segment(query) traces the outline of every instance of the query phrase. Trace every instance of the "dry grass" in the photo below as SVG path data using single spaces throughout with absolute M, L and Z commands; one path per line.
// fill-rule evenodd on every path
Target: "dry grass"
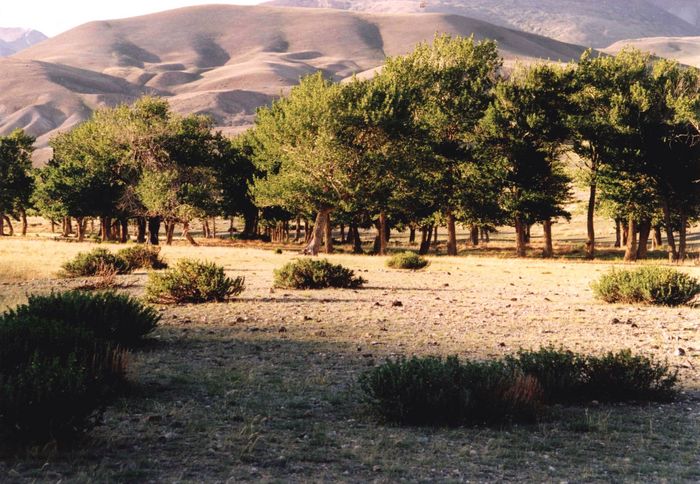
M 0 480 L 79 481 L 223 481 L 227 480 L 308 481 L 429 481 L 567 480 L 696 481 L 700 478 L 700 399 L 700 314 L 697 309 L 607 305 L 595 301 L 588 285 L 611 264 L 473 257 L 433 257 L 426 271 L 408 274 L 384 268 L 385 258 L 335 255 L 329 260 L 348 266 L 370 282 L 365 290 L 272 291 L 272 271 L 295 256 L 247 248 L 164 246 L 162 255 L 170 262 L 193 255 L 224 265 L 230 275 L 245 275 L 248 290 L 234 303 L 163 308 L 164 322 L 150 348 L 133 355 L 133 392 L 108 409 L 104 423 L 78 448 L 51 455 L 41 453 L 0 461 Z M 560 345 L 582 352 L 598 353 L 625 348 L 664 359 L 679 370 L 685 394 L 683 401 L 669 406 L 608 406 L 557 410 L 537 426 L 438 430 L 378 426 L 357 406 L 356 376 L 369 365 L 396 354 L 454 354 L 474 358 L 488 358 L 549 344 Z M 13 261 L 35 256 L 34 270 L 46 277 L 86 245 L 38 241 L 2 240 L 2 255 Z M 50 291 L 63 281 L 47 279 L 30 282 L 4 282 L 3 294 L 20 301 L 27 292 Z M 146 276 L 140 272 L 128 292 L 142 294 Z M 700 266 L 683 269 L 700 278 Z

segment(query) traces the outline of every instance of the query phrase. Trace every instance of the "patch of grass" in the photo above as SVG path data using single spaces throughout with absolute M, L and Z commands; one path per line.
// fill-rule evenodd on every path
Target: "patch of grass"
M 146 290 L 146 296 L 149 301 L 157 303 L 167 304 L 215 302 L 222 302 L 243 292 L 245 279 L 241 276 L 234 279 L 225 276 L 224 268 L 212 263 L 199 261 L 191 259 L 182 259 L 174 268 L 162 273 L 150 272 Z
M 700 293 L 700 281 L 684 273 L 671 268 L 648 266 L 632 270 L 620 270 L 614 269 L 601 277 L 599 281 L 592 284 L 593 291 L 598 298 L 610 303 L 640 303 L 671 306 L 677 306 L 689 303 Z
M 132 347 L 140 343 L 144 337 L 154 331 L 161 318 L 157 311 L 132 297 L 114 292 L 89 293 L 77 291 L 29 296 L 28 302 L 6 312 L 3 317 L 13 319 L 34 318 L 58 322 L 74 328 L 81 328 L 92 333 L 97 337 L 124 347 Z
M 416 253 L 408 251 L 396 254 L 387 260 L 386 265 L 391 268 L 397 269 L 418 270 L 425 268 L 429 263 L 429 261 Z
M 274 271 L 274 285 L 279 288 L 298 289 L 346 288 L 359 288 L 366 282 L 363 278 L 353 276 L 355 272 L 340 265 L 335 265 L 326 260 L 318 260 L 305 258 L 290 262 L 281 268 Z

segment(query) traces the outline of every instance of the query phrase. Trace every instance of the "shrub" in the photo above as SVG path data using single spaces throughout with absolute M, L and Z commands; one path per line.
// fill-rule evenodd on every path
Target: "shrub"
M 97 275 L 109 268 L 113 268 L 117 274 L 125 274 L 130 272 L 129 268 L 124 260 L 108 251 L 106 248 L 96 248 L 88 253 L 79 253 L 74 259 L 63 264 L 61 275 L 65 277 L 89 277 Z
M 88 330 L 99 338 L 107 340 L 126 347 L 134 346 L 155 329 L 161 317 L 153 308 L 146 306 L 136 299 L 126 295 L 113 292 L 91 293 L 75 291 L 56 293 L 48 295 L 30 296 L 27 303 L 7 312 L 5 318 L 33 318 L 56 321 L 71 327 Z
M 390 360 L 363 373 L 360 378 L 360 386 L 371 409 L 384 420 L 413 425 L 455 425 L 510 420 L 529 420 L 535 416 L 539 407 L 539 391 L 535 382 L 527 381 L 499 362 L 484 363 L 468 362 L 463 363 L 456 357 L 441 358 L 435 357 L 414 357 L 409 359 Z
M 101 408 L 124 378 L 126 367 L 126 355 L 124 350 L 98 339 L 87 329 L 55 321 L 13 313 L 3 315 L 0 321 L 0 433 L 3 441 L 11 445 L 22 445 L 28 443 L 41 443 L 53 440 L 60 442 L 67 440 L 90 428 L 97 422 Z
M 366 281 L 360 277 L 353 277 L 355 272 L 340 265 L 335 265 L 326 260 L 300 259 L 289 263 L 274 272 L 274 285 L 279 288 L 300 289 L 343 288 L 360 288 Z
M 135 245 L 118 251 L 116 255 L 123 260 L 128 272 L 132 272 L 143 268 L 157 270 L 164 269 L 168 267 L 166 263 L 160 258 L 160 248 L 155 246 Z
M 239 277 L 232 279 L 225 276 L 224 267 L 220 267 L 213 263 L 202 262 L 194 260 L 185 259 L 180 261 L 174 268 L 162 273 L 149 273 L 149 280 L 146 288 L 147 300 L 158 303 L 199 303 L 213 301 L 221 302 L 240 294 L 244 289 L 244 277 Z
M 689 303 L 696 295 L 700 294 L 700 282 L 686 274 L 671 268 L 649 266 L 639 268 L 635 270 L 613 270 L 607 274 L 603 275 L 600 280 L 592 285 L 595 294 L 598 298 L 611 303 L 640 303 L 675 306 Z
M 398 269 L 420 270 L 429 264 L 429 261 L 423 257 L 413 252 L 404 252 L 402 253 L 398 253 L 387 260 L 386 265 L 391 268 Z

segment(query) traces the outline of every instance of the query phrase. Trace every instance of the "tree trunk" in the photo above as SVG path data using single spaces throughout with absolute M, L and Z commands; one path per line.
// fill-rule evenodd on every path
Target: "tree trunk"
M 654 227 L 654 231 L 653 244 L 654 249 L 659 249 L 663 244 L 661 228 L 658 224 Z
M 296 222 L 295 243 L 297 243 L 300 241 L 301 237 L 301 221 L 300 217 L 297 217 Z
M 438 237 L 439 233 L 438 232 L 439 228 L 437 224 L 436 224 L 433 229 L 433 246 L 436 247 L 438 243 Z
M 687 257 L 687 216 L 684 210 L 681 209 L 680 214 L 679 240 L 678 260 L 685 261 Z
M 622 220 L 624 221 L 621 221 L 622 235 L 622 243 L 621 247 L 626 247 L 628 242 L 628 236 L 629 234 L 628 225 L 627 221 Z
M 474 248 L 478 246 L 480 241 L 479 240 L 480 233 L 479 226 L 475 224 L 471 226 L 470 233 L 471 244 Z
M 531 240 L 531 227 L 533 227 L 529 224 L 526 224 L 525 227 L 525 242 L 526 244 L 530 244 Z
M 100 217 L 101 229 L 101 233 L 100 235 L 102 243 L 108 241 L 112 238 L 110 236 L 111 234 L 111 217 L 105 216 Z
M 20 209 L 21 231 L 21 236 L 26 236 L 27 234 L 28 228 L 28 224 L 26 212 L 22 207 L 22 209 Z
M 662 206 L 664 216 L 664 220 L 667 237 L 667 242 L 669 246 L 670 254 L 669 254 L 672 261 L 678 261 L 679 255 L 676 246 L 674 235 L 669 205 L 667 200 L 663 199 Z
M 387 247 L 388 243 L 387 230 L 387 217 L 385 211 L 381 211 L 379 215 L 379 225 L 378 229 L 379 237 L 379 248 L 378 255 L 383 256 L 387 255 Z
M 302 253 L 314 256 L 318 255 L 323 238 L 325 227 L 328 217 L 331 213 L 331 209 L 322 209 L 317 214 L 315 223 L 312 232 L 310 240 Z
M 137 229 L 137 243 L 142 244 L 146 242 L 146 219 L 143 217 L 139 217 L 136 219 Z
M 628 262 L 635 262 L 637 258 L 637 224 L 635 219 L 633 215 L 630 215 L 628 220 L 627 227 L 627 242 L 625 255 L 624 260 Z
M 430 242 L 432 234 L 432 225 L 430 225 L 421 227 L 421 241 L 419 251 L 419 255 L 425 255 L 428 253 L 430 246 Z
M 213 239 L 217 238 L 217 232 L 216 221 L 216 217 L 212 217 L 212 230 L 211 234 Z
M 415 245 L 416 237 L 416 227 L 413 225 L 411 225 L 409 229 L 409 244 L 413 245 L 414 243 Z
M 121 226 L 121 232 L 120 243 L 127 243 L 129 240 L 129 232 L 128 219 L 124 218 L 123 218 L 119 220 L 119 222 Z
M 198 244 L 192 236 L 189 231 L 189 221 L 185 221 L 184 223 L 183 221 L 183 231 L 182 233 L 185 239 L 193 246 L 198 246 Z M 173 222 L 173 229 L 175 224 Z
M 340 226 L 340 238 L 341 244 L 346 242 L 346 236 L 345 225 L 341 223 Z
M 244 234 L 251 236 L 257 234 L 258 216 L 258 212 L 257 208 L 250 208 L 244 211 L 243 215 L 244 219 Z
M 587 230 L 586 253 L 586 259 L 593 259 L 595 256 L 595 243 L 596 245 L 594 223 L 597 189 L 597 184 L 595 180 L 591 182 L 590 187 L 589 197 L 587 211 Z M 596 163 L 594 160 L 592 170 L 595 174 L 596 168 Z
M 82 217 L 76 217 L 78 242 L 83 242 L 84 240 L 85 230 L 85 226 L 86 220 Z
M 639 240 L 637 250 L 637 259 L 642 260 L 646 259 L 648 254 L 648 246 L 649 238 L 651 231 L 651 220 L 643 220 L 639 225 Z
M 148 220 L 149 244 L 152 245 L 159 245 L 159 234 L 161 222 L 161 217 L 149 217 Z
M 175 222 L 173 221 L 166 221 L 165 223 L 166 235 L 166 245 L 170 246 L 173 243 L 175 226 L 176 226 Z
M 451 209 L 446 212 L 448 236 L 447 249 L 448 256 L 457 256 L 456 224 L 455 217 Z
M 546 220 L 543 222 L 544 240 L 543 258 L 549 258 L 553 257 L 554 253 L 553 249 L 552 230 L 552 220 Z
M 2 217 L 3 218 L 5 223 L 7 226 L 9 231 L 8 236 L 13 236 L 14 234 L 14 229 L 10 219 L 8 216 L 3 214 Z
M 329 254 L 333 253 L 332 224 L 330 217 L 330 212 L 326 217 L 325 225 L 324 230 L 325 252 Z
M 516 253 L 517 257 L 526 257 L 526 224 L 524 224 L 520 218 L 516 218 L 515 222 L 516 238 Z
M 353 243 L 353 254 L 362 254 L 363 252 L 362 245 L 362 241 L 359 232 L 358 226 L 352 224 L 351 229 L 353 233 L 352 235 Z
M 65 218 L 66 227 L 65 225 L 65 232 L 66 236 L 74 234 L 72 222 L 72 218 L 69 216 Z
M 5 236 L 4 218 L 4 214 L 0 213 L 0 236 Z
M 619 219 L 615 219 L 615 226 L 616 238 L 614 247 L 619 249 L 622 245 L 622 223 Z
M 55 220 L 51 219 L 50 221 L 51 225 L 51 232 L 54 233 L 55 233 L 55 227 L 56 225 Z

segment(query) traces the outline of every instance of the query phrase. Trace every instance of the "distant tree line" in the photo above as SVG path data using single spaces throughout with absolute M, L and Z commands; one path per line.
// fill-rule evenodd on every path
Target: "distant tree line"
M 420 44 L 410 55 L 389 58 L 380 73 L 371 78 L 334 84 L 319 73 L 304 78 L 287 96 L 259 110 L 254 128 L 232 140 L 213 130 L 211 121 L 203 116 L 176 116 L 162 99 L 145 98 L 132 105 L 96 111 L 90 120 L 50 141 L 55 155 L 48 165 L 31 174 L 28 163 L 32 140 L 18 132 L 0 140 L 0 213 L 20 217 L 30 208 L 53 220 L 74 219 L 78 238 L 84 237 L 86 220 L 100 219 L 103 240 L 127 240 L 129 221 L 137 227 L 137 241 L 157 244 L 161 223 L 170 242 L 176 224 L 182 224 L 184 236 L 194 243 L 187 229 L 194 218 L 244 216 L 246 234 L 252 236 L 262 229 L 275 239 L 286 235 L 294 219 L 299 240 L 302 220 L 306 221 L 307 252 L 332 251 L 331 227 L 341 227 L 342 240 L 361 252 L 359 229 L 373 227 L 376 232 L 374 252 L 385 255 L 392 230 L 409 230 L 412 242 L 420 232 L 420 252 L 426 252 L 438 226 L 447 226 L 447 253 L 457 255 L 457 225 L 469 226 L 474 246 L 491 226 L 514 226 L 518 256 L 525 256 L 531 226 L 543 225 L 545 258 L 553 255 L 552 225 L 568 217 L 574 183 L 585 185 L 588 190 L 586 255 L 593 259 L 596 248 L 594 214 L 600 210 L 615 221 L 627 261 L 645 258 L 650 237 L 660 245 L 663 233 L 674 261 L 687 257 L 687 228 L 700 218 L 700 79 L 696 70 L 628 48 L 614 57 L 586 52 L 577 63 L 518 66 L 506 73 L 495 42 L 437 35 L 432 44 Z M 575 154 L 576 163 L 567 163 L 565 154 Z

